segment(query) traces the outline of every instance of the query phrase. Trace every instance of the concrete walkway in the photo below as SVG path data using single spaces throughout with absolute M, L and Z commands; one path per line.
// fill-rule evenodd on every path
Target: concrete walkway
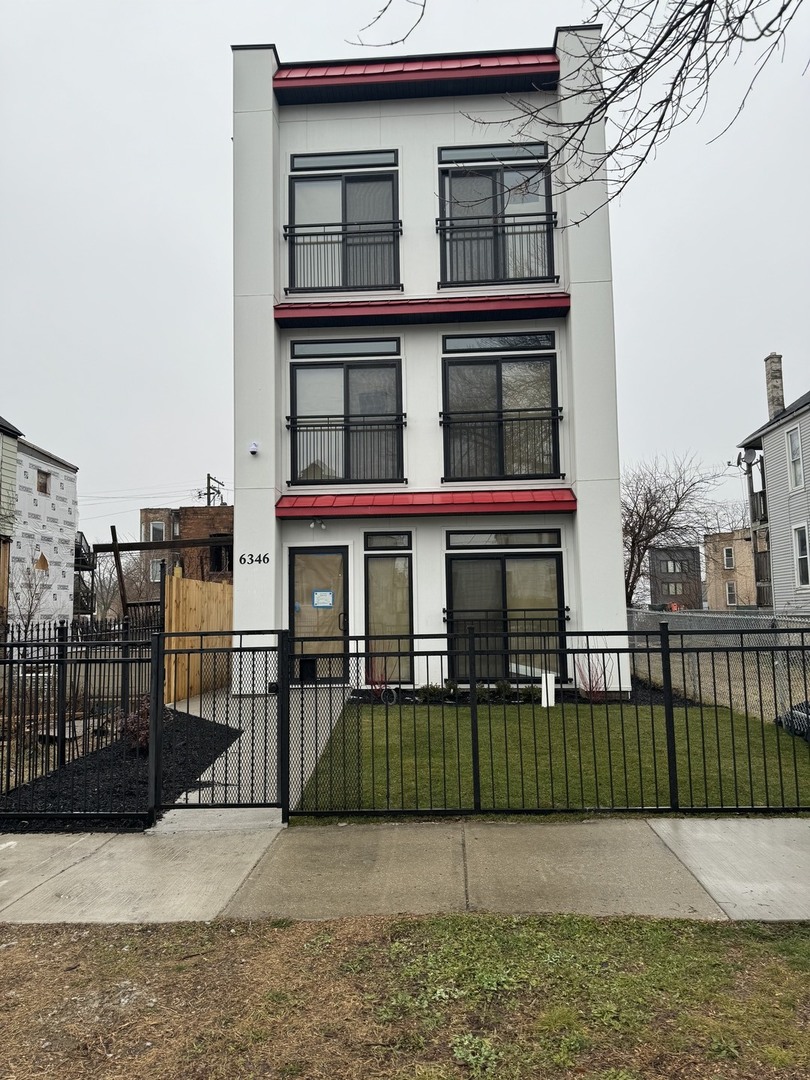
M 810 920 L 810 820 L 799 818 L 745 819 L 603 819 L 571 823 L 450 821 L 425 824 L 392 824 L 281 828 L 274 811 L 219 811 L 207 809 L 173 811 L 147 834 L 0 834 L 0 923 L 87 923 L 203 921 L 215 918 L 254 919 L 267 916 L 314 919 L 371 914 L 465 912 L 622 914 L 713 920 L 735 919 Z

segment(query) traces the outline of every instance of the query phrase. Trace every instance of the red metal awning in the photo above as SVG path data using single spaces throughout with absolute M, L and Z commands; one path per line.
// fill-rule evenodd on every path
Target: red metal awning
M 275 305 L 274 313 L 277 324 L 284 327 L 375 325 L 415 323 L 420 324 L 442 322 L 490 321 L 565 317 L 570 309 L 570 295 L 564 291 L 527 294 L 501 294 L 428 297 L 424 298 L 356 301 L 345 300 L 320 302 L 304 301 L 287 301 Z
M 383 492 L 352 494 L 299 494 L 282 496 L 275 505 L 276 517 L 289 519 L 310 518 L 399 517 L 474 514 L 508 514 L 575 513 L 577 506 L 576 497 L 570 488 L 539 489 L 409 492 Z

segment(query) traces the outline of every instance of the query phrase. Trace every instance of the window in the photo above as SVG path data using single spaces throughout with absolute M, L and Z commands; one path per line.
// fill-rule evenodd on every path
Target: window
M 737 597 L 736 582 L 731 580 L 726 582 L 725 586 L 726 590 L 726 600 L 727 606 L 737 606 Z
M 734 552 L 733 547 L 724 547 L 723 552 L 723 565 L 724 569 L 731 569 L 735 568 Z
M 662 574 L 683 574 L 688 572 L 688 562 L 684 560 L 663 560 L 660 565 Z
M 384 554 L 376 553 L 387 549 L 411 548 L 411 532 L 397 533 L 365 533 L 365 546 L 368 553 L 365 558 L 366 616 L 366 630 L 368 637 L 367 681 L 372 688 L 382 691 L 391 684 L 411 683 L 413 679 L 411 650 L 413 629 L 412 608 L 412 557 L 410 553 L 399 550 Z
M 806 524 L 794 528 L 794 545 L 796 586 L 805 586 L 810 585 L 810 571 L 808 545 L 808 528 Z
M 448 605 L 446 615 L 451 644 L 451 672 L 453 678 L 465 680 L 469 677 L 467 654 L 467 631 L 471 625 L 479 641 L 477 675 L 486 680 L 537 678 L 543 672 L 561 673 L 562 640 L 560 636 L 565 620 L 562 581 L 562 557 L 560 553 L 523 553 L 489 550 L 476 554 L 447 554 Z
M 552 232 L 554 220 L 550 203 L 550 175 L 546 166 L 547 146 L 543 143 L 445 149 L 439 151 L 441 216 L 437 220 L 437 231 L 441 238 L 441 284 L 451 284 L 521 280 L 541 281 L 554 279 Z
M 683 595 L 683 582 L 666 582 L 662 584 L 662 594 L 672 596 Z
M 444 410 L 441 415 L 444 438 L 444 480 L 527 478 L 547 478 L 560 476 L 558 429 L 561 411 L 557 403 L 555 355 L 507 355 L 511 348 L 510 335 L 497 335 L 487 340 L 499 343 L 505 355 L 444 357 Z M 445 349 L 452 349 L 453 338 L 445 338 Z
M 406 419 L 401 411 L 401 368 L 399 359 L 361 359 L 318 363 L 293 363 L 291 367 L 292 414 L 287 420 L 292 436 L 292 484 L 403 481 L 402 432 Z M 320 347 L 327 356 L 330 342 L 308 342 L 308 346 Z M 334 353 L 343 357 L 351 344 L 342 341 Z M 367 342 L 357 342 L 359 356 L 366 357 Z M 389 342 L 378 343 L 384 356 Z M 298 343 L 293 343 L 293 356 L 297 355 Z
M 51 473 L 37 469 L 36 491 L 40 494 L 50 495 L 51 487 Z
M 152 559 L 149 564 L 150 568 L 150 582 L 160 582 L 161 578 L 161 569 L 163 560 L 159 559 Z
M 399 242 L 401 223 L 397 218 L 397 173 L 390 171 L 355 171 L 383 165 L 397 166 L 396 151 L 376 151 L 366 153 L 293 155 L 291 171 L 318 170 L 310 175 L 293 175 L 290 179 L 290 225 L 285 227 L 285 237 L 289 243 L 289 291 L 344 289 L 387 288 L 399 286 Z
M 209 555 L 210 571 L 216 573 L 231 572 L 233 568 L 233 544 L 212 544 L 209 549 Z M 216 539 L 215 535 L 212 535 L 211 540 Z
M 789 488 L 794 489 L 802 488 L 804 483 L 801 442 L 799 427 L 791 428 L 786 434 L 788 465 Z
M 447 534 L 447 548 L 517 547 L 525 548 L 540 547 L 550 547 L 559 548 L 561 543 L 559 530 L 536 531 L 532 530 L 504 530 L 495 532 L 468 532 L 454 531 Z
M 152 521 L 150 524 L 150 542 L 164 542 L 165 538 L 165 524 L 161 521 Z

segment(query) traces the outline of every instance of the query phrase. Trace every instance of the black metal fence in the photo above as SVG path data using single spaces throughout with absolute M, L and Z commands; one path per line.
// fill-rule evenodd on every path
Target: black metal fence
M 475 629 L 435 637 L 291 639 L 288 633 L 154 635 L 149 656 L 119 644 L 58 642 L 24 654 L 21 647 L 7 646 L 3 654 L 0 818 L 77 814 L 155 815 L 171 807 L 275 806 L 288 815 L 712 811 L 796 811 L 810 809 L 810 629 L 672 633 L 665 623 L 656 631 L 594 635 L 566 631 L 555 625 L 547 636 L 512 629 L 506 638 Z M 117 672 L 129 671 L 129 724 L 123 724 L 123 686 Z M 149 708 L 141 696 L 151 675 Z M 104 648 L 116 651 L 114 660 L 105 660 Z M 504 649 L 514 660 L 503 665 Z

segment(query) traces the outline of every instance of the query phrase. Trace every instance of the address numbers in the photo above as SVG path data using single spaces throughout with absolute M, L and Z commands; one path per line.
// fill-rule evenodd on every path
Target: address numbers
M 242 565 L 270 564 L 270 556 L 269 552 L 259 553 L 244 552 L 239 555 L 238 561 Z

